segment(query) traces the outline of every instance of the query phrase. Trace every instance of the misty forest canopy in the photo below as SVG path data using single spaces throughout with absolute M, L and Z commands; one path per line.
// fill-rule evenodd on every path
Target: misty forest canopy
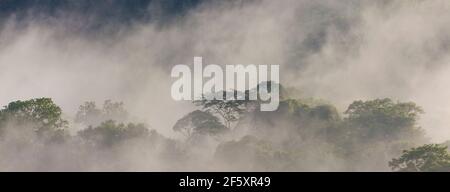
M 385 170 L 390 168 L 395 171 L 450 171 L 449 143 L 439 144 L 429 144 L 417 122 L 423 110 L 413 102 L 396 102 L 390 99 L 359 100 L 352 102 L 342 114 L 333 105 L 314 99 L 300 99 L 290 98 L 287 90 L 281 86 L 283 95 L 278 111 L 266 112 L 258 110 L 259 101 L 239 100 L 202 100 L 193 102 L 199 108 L 180 118 L 173 126 L 173 131 L 179 132 L 183 139 L 174 139 L 168 138 L 149 128 L 146 124 L 130 122 L 129 115 L 123 103 L 106 100 L 100 108 L 92 100 L 81 104 L 74 120 L 64 120 L 62 110 L 49 98 L 39 98 L 9 103 L 0 110 L 0 141 L 1 145 L 0 170 L 7 166 L 11 169 L 39 169 L 34 167 L 25 168 L 20 165 L 8 165 L 5 152 L 11 157 L 18 154 L 15 149 L 26 150 L 38 158 L 30 158 L 27 163 L 32 164 L 43 159 L 54 162 L 50 170 L 91 170 L 85 166 L 97 163 L 100 170 L 129 170 L 126 165 L 134 165 L 138 159 L 141 167 L 162 169 L 161 164 L 155 165 L 144 157 L 156 158 L 162 161 L 168 170 L 184 170 L 190 167 L 203 167 L 206 163 L 200 163 L 208 151 L 199 149 L 213 149 L 209 166 L 217 166 L 219 170 L 291 170 L 305 171 L 310 170 Z M 47 150 L 61 147 L 57 155 Z M 77 132 L 71 131 L 72 127 L 81 127 Z M 68 159 L 80 159 L 75 162 Z
M 441 24 L 449 21 L 449 1 L 348 1 L 343 4 L 337 1 L 205 0 L 107 0 L 103 1 L 81 0 L 0 0 L 0 75 L 3 81 L 0 108 L 0 171 L 178 171 L 450 171 L 449 141 L 441 143 L 429 141 L 428 134 L 444 138 L 446 120 L 446 102 L 449 67 L 450 26 Z M 205 55 L 214 63 L 228 64 L 232 62 L 280 64 L 284 79 L 301 87 L 300 94 L 293 94 L 294 88 L 280 86 L 280 96 L 276 111 L 260 111 L 261 100 L 198 100 L 187 106 L 179 105 L 183 110 L 172 113 L 158 89 L 170 68 L 195 55 Z M 133 109 L 128 109 L 129 103 L 104 99 L 106 101 L 84 101 L 79 98 L 109 94 L 133 101 Z M 350 101 L 344 105 L 302 96 L 302 92 L 331 98 L 335 101 Z M 74 111 L 67 111 L 55 100 L 79 100 Z M 413 96 L 417 101 L 383 98 L 382 90 L 393 96 Z M 17 101 L 11 98 L 44 94 L 51 98 L 27 98 Z M 232 94 L 246 95 L 249 87 Z M 425 112 L 427 125 L 419 123 Z M 365 98 L 346 98 L 358 94 Z
M 103 105 L 101 109 L 97 108 L 96 103 L 91 101 L 87 102 L 80 106 L 78 111 L 75 117 L 75 123 L 83 123 L 87 125 L 97 125 L 105 121 L 110 120 L 114 120 L 123 122 L 128 118 L 128 114 L 124 107 L 124 104 L 121 102 L 113 102 L 110 100 L 106 100 Z
M 183 133 L 186 137 L 190 138 L 193 134 L 210 134 L 212 135 L 221 134 L 229 130 L 229 129 L 220 122 L 219 118 L 211 114 L 211 113 L 199 110 L 197 110 L 188 114 L 176 122 L 173 128 L 175 132 L 176 131 Z
M 11 102 L 0 111 L 0 133 L 4 132 L 5 127 L 12 126 L 16 127 L 29 126 L 39 136 L 48 136 L 52 138 L 61 137 L 65 134 L 65 130 L 69 122 L 61 118 L 62 113 L 61 108 L 55 104 L 54 104 L 52 100 L 48 98 L 40 98 L 38 99 L 33 99 L 25 101 L 19 101 Z

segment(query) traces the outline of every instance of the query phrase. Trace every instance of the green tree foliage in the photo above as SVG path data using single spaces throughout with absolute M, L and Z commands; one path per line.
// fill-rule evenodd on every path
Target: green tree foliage
M 327 121 L 340 121 L 340 116 L 337 110 L 334 106 L 326 104 L 309 104 L 302 100 L 296 99 L 287 99 L 280 102 L 280 107 L 277 113 L 287 113 L 295 117 L 295 118 L 312 119 Z
M 345 120 L 349 123 L 348 126 L 352 127 L 354 132 L 355 133 L 360 134 L 358 136 L 368 141 L 375 139 L 395 140 L 400 138 L 423 139 L 424 134 L 421 128 L 416 125 L 419 117 L 423 112 L 423 110 L 413 102 L 394 102 L 390 99 L 386 98 L 387 99 L 378 99 L 366 101 L 356 101 L 351 104 L 345 112 L 348 116 Z
M 174 131 L 180 132 L 188 138 L 192 137 L 194 134 L 209 135 L 218 135 L 227 132 L 229 129 L 221 123 L 217 117 L 208 112 L 197 110 L 184 116 L 184 117 L 177 121 L 173 128 Z
M 345 158 L 354 163 L 347 165 L 349 170 L 380 170 L 389 169 L 386 162 L 398 155 L 405 149 L 425 143 L 426 141 L 423 130 L 417 125 L 418 120 L 423 111 L 419 106 L 412 102 L 395 102 L 390 99 L 387 98 L 383 99 L 377 99 L 364 101 L 358 100 L 350 104 L 344 113 L 346 116 L 338 128 L 339 132 L 334 137 L 336 138 L 335 143 L 338 147 Z
M 321 165 L 320 170 L 385 170 L 390 168 L 396 171 L 449 171 L 449 156 L 444 145 L 428 145 L 404 151 L 402 156 L 393 160 L 405 149 L 423 144 L 424 137 L 422 129 L 416 124 L 423 110 L 411 102 L 394 102 L 389 99 L 379 99 L 353 102 L 344 113 L 344 119 L 333 105 L 313 100 L 283 98 L 277 111 L 266 112 L 258 110 L 257 106 L 260 101 L 238 100 L 203 100 L 194 102 L 203 109 L 196 110 L 179 119 L 173 127 L 174 131 L 183 133 L 189 139 L 189 146 L 184 142 L 166 138 L 142 124 L 124 123 L 128 114 L 125 110 L 123 103 L 107 101 L 99 109 L 93 101 L 81 105 L 75 121 L 91 126 L 70 137 L 65 130 L 69 123 L 62 118 L 62 110 L 48 98 L 12 102 L 0 110 L 0 135 L 7 135 L 11 137 L 3 137 L 0 143 L 9 143 L 29 147 L 35 151 L 48 145 L 36 145 L 34 134 L 48 138 L 72 138 L 63 143 L 78 150 L 70 150 L 66 155 L 80 156 L 84 153 L 88 154 L 101 148 L 108 149 L 106 154 L 116 157 L 122 155 L 116 152 L 125 149 L 133 153 L 155 155 L 182 167 L 199 159 L 198 155 L 206 155 L 204 149 L 215 150 L 215 163 L 227 166 L 231 169 L 250 170 L 316 170 Z M 235 132 L 226 136 L 246 136 L 236 141 L 221 140 L 218 147 L 209 145 L 211 141 L 208 136 L 221 136 L 230 131 Z M 22 130 L 33 137 L 22 136 Z M 13 129 L 19 132 L 1 132 Z M 245 91 L 246 99 L 250 91 Z M 187 161 L 177 161 L 183 158 Z
M 69 123 L 61 117 L 62 111 L 60 107 L 53 103 L 52 99 L 48 98 L 38 98 L 24 101 L 20 101 L 11 102 L 0 111 L 0 131 L 9 124 L 10 124 L 16 127 L 30 127 L 40 136 L 48 136 L 56 139 L 56 137 L 60 138 L 65 135 L 65 129 Z
M 434 171 L 450 171 L 450 154 L 448 153 L 447 146 L 443 145 L 433 144 L 428 144 L 419 147 L 404 151 L 402 155 L 398 158 L 393 159 L 389 162 L 389 166 L 396 171 L 406 171 L 410 172 L 423 171 L 429 172 Z
M 95 102 L 91 101 L 87 102 L 80 106 L 75 118 L 75 122 L 79 123 L 83 123 L 87 125 L 97 125 L 107 120 L 112 120 L 120 122 L 124 122 L 128 117 L 128 112 L 126 111 L 122 102 L 113 102 L 110 100 L 106 100 L 103 105 L 102 109 L 98 109 Z
M 90 126 L 86 129 L 82 130 L 78 132 L 78 136 L 89 143 L 93 144 L 97 146 L 104 146 L 108 147 L 118 143 L 120 143 L 129 139 L 144 137 L 148 136 L 149 131 L 144 124 L 138 124 L 128 123 L 130 124 L 117 123 L 111 119 L 100 124 L 99 126 L 95 127 Z

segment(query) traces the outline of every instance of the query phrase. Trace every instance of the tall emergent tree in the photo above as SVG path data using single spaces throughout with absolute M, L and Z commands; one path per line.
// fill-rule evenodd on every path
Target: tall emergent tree
M 209 113 L 204 111 L 196 110 L 184 116 L 184 117 L 177 121 L 173 128 L 175 131 L 180 132 L 184 135 L 189 139 L 195 134 L 211 135 L 214 136 L 223 133 L 227 132 L 229 129 L 222 124 L 217 117 Z
M 216 114 L 221 117 L 227 129 L 231 129 L 233 122 L 238 121 L 240 117 L 246 110 L 246 105 L 251 101 L 247 100 L 239 100 L 227 98 L 227 94 L 224 90 L 221 94 L 223 95 L 223 99 L 206 99 L 206 95 L 200 100 L 194 101 L 195 105 L 202 106 L 203 109 L 212 114 Z M 239 93 L 235 90 L 233 96 L 237 96 Z

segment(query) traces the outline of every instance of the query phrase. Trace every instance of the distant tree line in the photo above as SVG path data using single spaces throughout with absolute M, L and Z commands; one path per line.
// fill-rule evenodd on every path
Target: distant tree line
M 179 141 L 165 137 L 141 123 L 127 122 L 128 114 L 122 102 L 105 101 L 101 108 L 97 108 L 95 102 L 86 102 L 80 106 L 74 122 L 86 127 L 75 134 L 70 134 L 68 121 L 64 119 L 62 110 L 49 98 L 40 98 L 12 102 L 0 109 L 0 142 L 6 138 L 11 130 L 22 129 L 33 134 L 29 139 L 31 143 L 53 144 L 58 143 L 70 143 L 90 148 L 103 149 L 112 149 L 118 146 L 126 146 L 133 142 L 144 142 L 156 147 L 147 150 L 156 150 L 163 146 L 162 153 L 169 158 L 180 161 L 188 156 L 189 151 L 186 147 L 194 140 L 203 137 L 214 138 L 219 143 L 215 151 L 214 162 L 226 166 L 230 169 L 267 170 L 317 170 L 321 164 L 329 166 L 326 170 L 369 170 L 381 167 L 389 167 L 394 171 L 450 171 L 450 155 L 448 150 L 449 142 L 441 144 L 429 144 L 423 130 L 417 122 L 423 110 L 413 102 L 398 102 L 387 98 L 352 102 L 342 114 L 332 105 L 318 100 L 296 99 L 283 95 L 278 111 L 270 112 L 262 112 L 257 109 L 260 101 L 238 100 L 203 100 L 194 102 L 200 108 L 185 115 L 174 124 L 173 130 L 182 134 L 187 140 Z

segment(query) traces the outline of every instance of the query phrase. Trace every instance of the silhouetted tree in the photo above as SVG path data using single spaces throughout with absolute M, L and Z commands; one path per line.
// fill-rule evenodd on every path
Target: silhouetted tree
M 217 115 L 222 118 L 225 126 L 229 129 L 231 129 L 231 124 L 237 121 L 240 117 L 246 110 L 246 105 L 251 101 L 247 100 L 239 100 L 228 98 L 227 92 L 222 91 L 223 99 L 211 99 L 213 100 L 208 99 L 204 96 L 202 100 L 198 100 L 194 101 L 195 104 L 202 107 L 206 111 Z M 239 93 L 236 91 L 234 91 L 233 97 L 236 97 Z
M 213 136 L 221 134 L 227 132 L 229 129 L 222 124 L 217 117 L 209 113 L 204 111 L 196 110 L 184 116 L 184 117 L 177 121 L 173 128 L 174 131 L 180 132 L 188 138 L 192 137 L 194 134 L 213 135 Z
M 447 150 L 447 146 L 443 145 L 433 144 L 429 144 L 408 150 L 405 150 L 399 158 L 395 158 L 390 161 L 389 165 L 393 170 L 398 171 L 407 171 L 411 172 L 422 171 L 446 171 L 446 172 L 450 171 L 450 155 Z

